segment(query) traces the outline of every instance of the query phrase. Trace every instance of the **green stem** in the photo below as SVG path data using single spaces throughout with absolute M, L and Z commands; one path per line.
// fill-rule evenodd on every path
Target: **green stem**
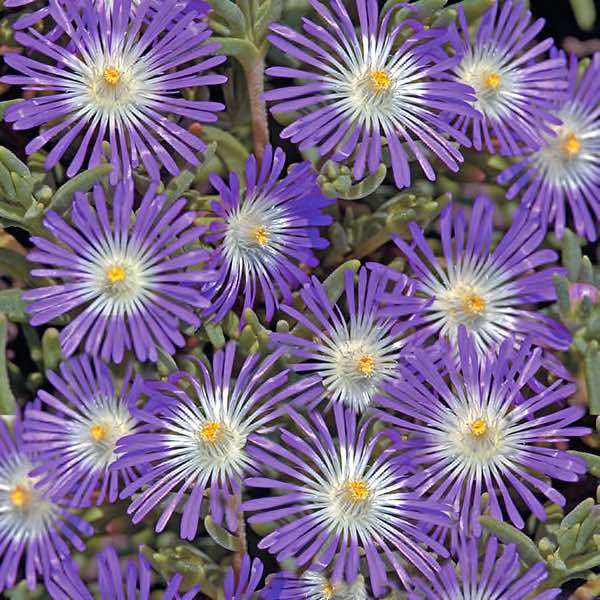
M 238 581 L 241 571 L 242 561 L 244 556 L 247 552 L 247 543 L 244 513 L 241 509 L 242 498 L 241 500 L 241 493 L 236 500 L 237 505 L 238 521 L 237 541 L 233 561 L 233 568 Z
M 269 135 L 266 106 L 263 99 L 264 89 L 264 73 L 265 65 L 263 57 L 259 57 L 245 67 L 245 72 L 248 90 L 250 104 L 251 122 L 254 144 L 254 150 L 258 163 L 261 164 L 264 154 L 264 150 L 269 141 Z

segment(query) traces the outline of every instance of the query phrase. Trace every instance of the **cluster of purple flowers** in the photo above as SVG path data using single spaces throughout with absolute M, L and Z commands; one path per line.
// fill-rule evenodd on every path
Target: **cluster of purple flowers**
M 450 202 L 439 217 L 441 256 L 436 255 L 421 226 L 410 223 L 410 240 L 392 239 L 407 264 L 404 273 L 377 262 L 346 270 L 338 294 L 314 276 L 335 202 L 320 191 L 317 170 L 309 160 L 287 167 L 284 150 L 267 145 L 260 159 L 250 154 L 243 173 L 211 174 L 210 183 L 218 195 L 207 212 L 188 210 L 188 200 L 160 191 L 161 170 L 176 176 L 185 165 L 196 166 L 206 145 L 192 125 L 213 122 L 224 105 L 207 99 L 209 88 L 227 80 L 211 70 L 226 61 L 210 38 L 206 3 L 189 0 L 52 0 L 20 19 L 15 39 L 27 52 L 4 57 L 14 72 L 0 81 L 38 93 L 5 109 L 15 131 L 43 126 L 26 148 L 28 154 L 48 147 L 46 169 L 64 160 L 68 177 L 107 161 L 112 165 L 109 185 L 76 193 L 67 214 L 47 209 L 43 222 L 46 235 L 33 237 L 29 257 L 40 285 L 24 292 L 32 326 L 68 321 L 59 334 L 64 362 L 10 430 L 0 420 L 0 591 L 12 586 L 23 568 L 30 589 L 41 579 L 53 598 L 91 600 L 95 592 L 69 555 L 93 531 L 78 510 L 128 500 L 132 524 L 151 522 L 159 533 L 177 519 L 180 538 L 194 541 L 205 517 L 235 533 L 244 514 L 257 531 L 269 524 L 257 547 L 296 567 L 263 580 L 263 562 L 245 554 L 218 585 L 226 600 L 266 599 L 365 600 L 402 588 L 412 598 L 492 598 L 522 600 L 548 576 L 541 562 L 523 574 L 516 547 L 481 537 L 482 494 L 490 516 L 523 529 L 526 511 L 545 521 L 543 498 L 563 506 L 566 500 L 551 481 L 575 482 L 585 471 L 585 462 L 557 446 L 590 431 L 576 424 L 586 410 L 564 402 L 576 391 L 551 353 L 569 348 L 571 332 L 538 310 L 555 299 L 556 252 L 542 247 L 550 223 L 562 237 L 569 204 L 578 233 L 595 240 L 600 214 L 600 53 L 581 75 L 577 60 L 552 49 L 552 40 L 534 42 L 542 27 L 518 1 L 493 2 L 473 37 L 461 7 L 456 25 L 426 28 L 403 2 L 380 14 L 376 0 L 309 2 L 323 24 L 304 18 L 301 32 L 273 23 L 269 40 L 296 65 L 268 68 L 269 77 L 294 80 L 265 94 L 273 112 L 298 113 L 280 136 L 326 159 L 350 164 L 356 181 L 387 163 L 398 189 L 411 185 L 411 160 L 433 181 L 436 163 L 459 171 L 463 146 L 518 159 L 498 176 L 512 198 L 523 190 L 522 202 L 503 235 L 494 230 L 494 202 L 480 194 L 466 210 Z M 238 311 L 243 334 L 248 311 L 262 303 L 266 322 L 284 314 L 290 322 L 270 335 L 267 348 L 244 355 L 233 340 L 207 357 L 191 355 L 161 381 L 142 374 L 165 355 L 175 356 L 202 325 L 215 326 Z M 97 582 L 102 598 L 148 599 L 159 578 L 143 552 L 123 566 L 116 548 L 108 546 L 97 557 Z M 190 600 L 202 592 L 177 573 L 165 583 L 162 598 Z M 542 384 L 541 369 L 553 370 L 553 384 Z M 144 180 L 144 195 L 137 197 L 134 174 Z M 553 599 L 560 590 L 539 592 L 537 600 Z M 4 0 L 7 7 L 30 5 L 29 0 Z M 189 88 L 205 88 L 206 95 L 182 95 Z

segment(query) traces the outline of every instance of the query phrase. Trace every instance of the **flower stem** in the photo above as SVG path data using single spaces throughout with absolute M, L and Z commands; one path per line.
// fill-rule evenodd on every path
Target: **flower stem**
M 263 99 L 264 89 L 264 71 L 265 65 L 263 57 L 259 57 L 245 66 L 245 73 L 247 84 L 249 97 L 252 129 L 254 145 L 254 150 L 258 163 L 261 164 L 264 154 L 265 145 L 269 142 L 269 135 L 266 106 Z
M 237 510 L 238 512 L 238 521 L 237 540 L 234 557 L 233 558 L 233 567 L 237 580 L 239 580 L 243 558 L 247 551 L 247 543 L 245 522 L 243 510 L 241 508 L 241 494 L 237 500 L 238 504 Z

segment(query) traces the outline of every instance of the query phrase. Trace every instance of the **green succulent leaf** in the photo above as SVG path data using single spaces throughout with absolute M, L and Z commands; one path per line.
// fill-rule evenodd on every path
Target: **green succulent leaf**
M 57 190 L 52 199 L 48 208 L 60 214 L 66 213 L 71 207 L 75 192 L 88 192 L 98 183 L 112 171 L 112 166 L 108 164 L 103 164 L 91 169 L 83 172 L 72 178 L 64 184 Z
M 10 386 L 8 375 L 6 359 L 7 329 L 8 324 L 6 316 L 0 312 L 0 414 L 5 415 L 10 415 L 15 414 L 16 406 L 16 402 Z
M 235 537 L 222 527 L 216 524 L 212 517 L 209 515 L 205 517 L 204 522 L 205 527 L 211 538 L 220 546 L 230 551 L 234 551 L 237 546 L 237 541 Z
M 481 516 L 479 520 L 482 525 L 494 534 L 503 542 L 507 544 L 511 543 L 516 545 L 518 549 L 520 558 L 528 565 L 532 565 L 543 560 L 543 558 L 534 542 L 524 533 L 511 525 L 488 516 Z

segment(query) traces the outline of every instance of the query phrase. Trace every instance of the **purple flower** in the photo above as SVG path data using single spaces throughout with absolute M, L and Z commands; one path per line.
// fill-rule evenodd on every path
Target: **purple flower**
M 302 111 L 303 115 L 282 131 L 282 138 L 289 138 L 303 150 L 316 147 L 320 155 L 342 160 L 352 157 L 354 178 L 361 179 L 365 171 L 374 172 L 382 161 L 383 141 L 385 137 L 396 185 L 401 188 L 411 185 L 408 152 L 413 154 L 428 178 L 435 179 L 435 173 L 428 154 L 437 157 L 451 170 L 457 171 L 463 158 L 452 142 L 469 143 L 468 138 L 441 118 L 441 113 L 447 111 L 475 116 L 476 112 L 467 103 L 473 99 L 471 88 L 449 79 L 448 72 L 458 61 L 445 55 L 442 45 L 449 40 L 445 30 L 425 30 L 422 24 L 412 19 L 393 24 L 394 8 L 380 18 L 377 1 L 356 0 L 360 34 L 356 33 L 354 24 L 342 2 L 332 0 L 329 7 L 316 0 L 311 3 L 324 25 L 303 18 L 303 34 L 281 24 L 271 24 L 270 43 L 301 63 L 300 68 L 272 67 L 266 71 L 269 76 L 299 79 L 302 83 L 267 91 L 265 98 L 276 103 L 272 108 L 273 112 Z M 399 40 L 400 31 L 407 32 L 408 26 L 414 33 L 403 41 Z
M 416 590 L 408 595 L 409 600 L 454 600 L 458 598 L 469 598 L 519 600 L 551 600 L 560 594 L 560 589 L 549 589 L 531 596 L 532 591 L 547 579 L 545 564 L 541 562 L 525 570 L 521 566 L 516 546 L 512 545 L 503 546 L 502 553 L 498 556 L 499 545 L 497 538 L 491 536 L 487 542 L 481 562 L 480 561 L 477 540 L 471 538 L 458 546 L 458 570 L 452 562 L 448 561 L 431 581 L 415 580 Z
M 563 100 L 554 100 L 552 107 L 553 113 L 562 123 L 553 137 L 547 136 L 539 150 L 533 151 L 500 174 L 497 180 L 502 184 L 514 180 L 507 192 L 507 198 L 512 199 L 522 190 L 522 203 L 546 223 L 553 223 L 556 234 L 559 238 L 563 237 L 568 208 L 572 214 L 572 223 L 578 235 L 585 236 L 591 241 L 596 241 L 600 215 L 600 165 L 598 158 L 600 151 L 600 107 L 597 100 L 600 95 L 600 53 L 595 53 L 583 75 L 578 75 L 580 70 L 577 58 L 571 55 L 568 71 L 565 76 L 568 82 L 567 98 Z
M 239 575 L 236 577 L 233 567 L 229 568 L 226 574 L 223 586 L 225 600 L 249 600 L 254 597 L 257 588 L 261 581 L 263 570 L 263 565 L 259 558 L 252 560 L 248 555 L 244 555 L 241 563 Z
M 101 600 L 150 600 L 151 596 L 157 589 L 153 584 L 153 573 L 151 565 L 141 552 L 136 560 L 129 559 L 123 571 L 117 552 L 111 545 L 97 555 L 98 581 Z M 87 587 L 81 579 L 76 565 L 72 562 L 66 564 L 62 570 L 56 571 L 48 585 L 48 591 L 54 600 L 94 600 L 95 596 Z M 196 586 L 183 593 L 178 591 L 184 577 L 180 574 L 176 574 L 168 582 L 160 597 L 164 600 L 191 600 L 197 597 L 201 586 Z
M 467 21 L 462 7 L 458 7 L 459 27 L 453 23 L 450 28 L 451 40 L 459 62 L 454 71 L 457 78 L 475 90 L 476 100 L 473 106 L 479 111 L 480 116 L 460 115 L 453 124 L 465 134 L 470 130 L 474 148 L 479 151 L 484 147 L 491 153 L 509 155 L 522 154 L 524 146 L 537 148 L 543 143 L 544 135 L 552 135 L 554 126 L 561 123 L 551 111 L 553 103 L 565 97 L 565 60 L 561 57 L 543 58 L 543 54 L 554 45 L 553 39 L 548 38 L 538 43 L 535 39 L 545 24 L 543 18 L 531 23 L 531 11 L 525 11 L 522 1 L 505 0 L 501 11 L 498 2 L 494 2 L 482 19 L 474 41 L 472 41 Z
M 197 360 L 198 378 L 186 372 L 173 373 L 167 381 L 148 384 L 150 407 L 136 413 L 140 420 L 153 428 L 153 432 L 140 432 L 120 439 L 118 450 L 124 455 L 116 464 L 121 468 L 137 467 L 145 473 L 123 490 L 121 497 L 125 498 L 144 488 L 133 501 L 128 510 L 138 524 L 171 493 L 156 526 L 156 531 L 162 531 L 175 510 L 183 504 L 180 532 L 183 539 L 193 539 L 197 530 L 205 491 L 210 490 L 210 512 L 215 521 L 222 522 L 224 511 L 229 529 L 236 530 L 237 516 L 233 505 L 240 492 L 241 478 L 247 471 L 256 472 L 256 467 L 247 449 L 247 439 L 250 434 L 269 425 L 281 414 L 280 403 L 290 402 L 306 388 L 308 396 L 314 381 L 305 380 L 294 384 L 288 383 L 288 370 L 279 370 L 274 366 L 283 352 L 277 351 L 261 362 L 257 354 L 248 356 L 240 367 L 235 365 L 235 343 L 230 342 L 225 348 L 215 353 L 211 370 Z
M 164 0 L 155 11 L 146 0 L 131 15 L 131 0 L 114 0 L 111 12 L 95 8 L 90 0 L 52 0 L 50 6 L 51 16 L 70 38 L 70 44 L 65 48 L 32 29 L 15 34 L 15 39 L 26 48 L 46 56 L 49 62 L 40 62 L 25 55 L 11 54 L 5 57 L 5 62 L 23 75 L 6 75 L 0 81 L 43 93 L 12 106 L 6 111 L 6 119 L 18 131 L 53 123 L 27 145 L 26 153 L 35 152 L 52 140 L 57 140 L 46 160 L 46 168 L 51 169 L 70 148 L 73 152 L 66 174 L 71 177 L 80 171 L 86 159 L 89 167 L 100 165 L 103 141 L 109 142 L 112 165 L 111 183 L 131 177 L 131 169 L 141 161 L 152 180 L 160 180 L 160 165 L 172 174 L 180 173 L 174 155 L 194 165 L 199 163 L 196 153 L 207 148 L 203 141 L 164 115 L 171 114 L 203 123 L 216 121 L 215 112 L 225 108 L 219 103 L 186 99 L 178 96 L 182 89 L 224 83 L 226 77 L 204 73 L 226 60 L 224 56 L 207 57 L 218 48 L 218 44 L 204 44 L 211 34 L 207 24 L 195 20 L 195 12 L 186 12 L 180 0 Z
M 23 569 L 29 590 L 33 590 L 39 577 L 48 578 L 50 574 L 69 554 L 68 542 L 79 551 L 83 551 L 85 546 L 80 534 L 90 535 L 94 532 L 90 524 L 66 510 L 62 504 L 53 502 L 42 488 L 35 485 L 36 481 L 28 475 L 37 464 L 37 457 L 34 451 L 23 442 L 21 420 L 17 418 L 14 425 L 14 438 L 9 432 L 4 422 L 0 418 L 0 591 L 13 586 Z
M 585 461 L 556 448 L 553 444 L 566 441 L 571 437 L 587 435 L 589 428 L 570 426 L 586 412 L 583 406 L 556 407 L 575 392 L 576 386 L 558 381 L 540 391 L 533 391 L 530 381 L 541 367 L 541 349 L 533 349 L 526 340 L 517 351 L 511 339 L 503 343 L 497 356 L 480 357 L 474 342 L 462 326 L 458 333 L 459 365 L 450 352 L 437 365 L 425 350 L 415 350 L 414 373 L 401 366 L 402 377 L 393 385 L 385 385 L 386 395 L 376 398 L 380 408 L 373 409 L 374 415 L 395 428 L 389 435 L 396 439 L 397 447 L 408 452 L 402 457 L 418 469 L 408 482 L 420 493 L 431 493 L 434 501 L 450 503 L 460 515 L 460 533 L 480 535 L 481 494 L 489 493 L 489 509 L 492 517 L 503 520 L 506 516 L 516 527 L 523 528 L 524 521 L 510 494 L 509 489 L 520 497 L 530 511 L 540 520 L 547 519 L 544 507 L 534 494 L 539 492 L 555 504 L 564 505 L 565 499 L 545 478 L 574 482 L 586 471 Z
M 250 451 L 255 462 L 277 473 L 279 478 L 264 476 L 247 478 L 246 485 L 277 492 L 244 503 L 242 509 L 257 513 L 249 518 L 250 524 L 281 520 L 285 522 L 259 542 L 259 548 L 267 549 L 281 561 L 293 557 L 299 567 L 310 564 L 325 568 L 332 565 L 332 581 L 335 585 L 343 580 L 353 583 L 359 572 L 360 552 L 364 553 L 372 587 L 376 596 L 389 584 L 381 552 L 406 586 L 410 581 L 398 554 L 423 573 L 429 574 L 439 566 L 422 544 L 446 557 L 446 550 L 422 531 L 422 523 L 444 525 L 450 524 L 445 512 L 448 506 L 422 498 L 406 486 L 405 469 L 400 465 L 394 450 L 380 448 L 381 434 L 369 434 L 370 419 L 357 426 L 355 414 L 336 403 L 333 409 L 337 433 L 331 434 L 321 414 L 313 413 L 306 419 L 290 408 L 288 412 L 296 426 L 296 432 L 280 429 L 281 443 L 260 435 L 252 435 Z
M 557 261 L 557 253 L 551 250 L 538 248 L 545 238 L 545 230 L 537 220 L 529 219 L 525 209 L 515 212 L 511 226 L 495 247 L 491 251 L 494 205 L 486 196 L 479 196 L 473 205 L 467 232 L 463 210 L 459 209 L 454 216 L 451 203 L 445 207 L 440 218 L 441 242 L 444 258 L 443 263 L 433 254 L 421 228 L 414 223 L 409 226 L 414 240 L 412 246 L 396 236 L 395 242 L 406 257 L 414 274 L 416 293 L 421 299 L 424 325 L 413 335 L 413 339 L 425 339 L 435 335 L 450 339 L 451 345 L 455 347 L 458 328 L 463 324 L 474 337 L 478 352 L 482 355 L 496 348 L 506 339 L 514 334 L 518 340 L 531 335 L 537 344 L 555 349 L 566 349 L 570 345 L 571 335 L 562 325 L 537 311 L 530 310 L 529 305 L 556 300 L 556 294 L 552 279 L 554 273 L 561 272 L 561 268 L 551 267 L 539 270 L 540 266 Z M 384 298 L 383 314 L 391 316 L 402 314 L 415 303 L 415 298 L 392 292 Z
M 85 194 L 76 193 L 71 212 L 72 226 L 54 211 L 47 211 L 44 221 L 45 228 L 58 239 L 61 244 L 39 237 L 31 238 L 36 248 L 27 255 L 30 260 L 47 266 L 32 270 L 33 276 L 57 278 L 61 283 L 28 290 L 23 296 L 28 302 L 32 325 L 44 324 L 77 308 L 82 310 L 60 333 L 62 352 L 70 357 L 81 344 L 89 354 L 101 356 L 104 361 L 122 362 L 125 351 L 132 350 L 140 361 L 157 360 L 159 348 L 171 354 L 186 342 L 179 330 L 179 321 L 198 327 L 201 322 L 193 309 L 206 307 L 208 302 L 198 289 L 215 276 L 213 272 L 197 268 L 189 270 L 208 259 L 208 251 L 198 248 L 183 250 L 187 246 L 196 242 L 205 230 L 204 226 L 192 226 L 196 213 L 183 211 L 186 204 L 185 198 L 169 203 L 166 195 L 155 196 L 152 185 L 142 200 L 138 210 L 133 210 L 133 191 L 131 185 L 120 184 L 115 190 L 112 202 L 112 224 L 103 190 L 99 185 L 93 191 L 93 209 Z
M 278 180 L 285 166 L 285 154 L 279 147 L 275 151 L 267 145 L 260 170 L 253 154 L 246 162 L 246 190 L 241 190 L 238 175 L 230 172 L 228 184 L 214 174 L 210 176 L 210 181 L 220 194 L 220 200 L 213 204 L 213 209 L 220 220 L 213 223 L 211 240 L 217 247 L 210 264 L 218 271 L 217 281 L 209 286 L 206 292 L 211 300 L 210 314 L 216 313 L 215 320 L 220 321 L 232 307 L 241 293 L 244 299 L 244 309 L 254 305 L 258 288 L 263 292 L 267 317 L 270 321 L 281 295 L 287 303 L 292 301 L 291 291 L 301 283 L 307 282 L 308 278 L 300 265 L 316 266 L 318 262 L 312 250 L 327 247 L 328 242 L 320 237 L 318 227 L 331 224 L 332 218 L 322 213 L 322 208 L 334 202 L 322 195 L 316 183 L 317 175 L 308 161 L 294 165 L 284 179 Z
M 308 569 L 301 575 L 297 575 L 287 572 L 278 573 L 269 581 L 261 596 L 261 600 L 368 600 L 368 597 L 363 576 L 359 575 L 350 585 L 343 582 L 334 582 L 323 574 L 315 570 Z
M 288 305 L 280 306 L 281 310 L 297 321 L 299 325 L 290 334 L 272 333 L 271 340 L 277 345 L 282 345 L 300 361 L 291 366 L 297 373 L 316 372 L 326 393 L 317 399 L 328 398 L 331 403 L 341 403 L 358 412 L 368 407 L 382 383 L 392 381 L 397 375 L 397 367 L 403 346 L 403 332 L 416 323 L 414 306 L 407 308 L 406 313 L 410 318 L 404 321 L 379 316 L 380 300 L 392 277 L 396 282 L 396 292 L 405 285 L 407 278 L 389 269 L 374 268 L 369 272 L 363 267 L 358 274 L 357 286 L 354 281 L 354 272 L 349 269 L 344 273 L 345 311 L 341 303 L 333 304 L 328 297 L 326 287 L 313 277 L 310 285 L 305 286 L 300 293 L 306 309 L 302 311 Z M 418 299 L 413 304 L 420 304 Z
M 24 439 L 32 450 L 38 453 L 38 466 L 31 472 L 31 476 L 40 478 L 38 484 L 48 488 L 48 494 L 54 501 L 69 497 L 69 504 L 77 507 L 90 505 L 94 495 L 97 506 L 106 501 L 116 502 L 121 484 L 130 483 L 137 473 L 130 469 L 114 469 L 116 443 L 119 438 L 135 430 L 137 423 L 131 413 L 139 394 L 141 380 L 138 375 L 132 382 L 132 368 L 127 369 L 118 394 L 115 390 L 110 370 L 96 358 L 92 361 L 85 355 L 60 364 L 60 375 L 52 372 L 47 372 L 47 378 L 56 391 L 52 394 L 40 389 L 38 393 L 39 402 L 28 406 L 24 423 Z

